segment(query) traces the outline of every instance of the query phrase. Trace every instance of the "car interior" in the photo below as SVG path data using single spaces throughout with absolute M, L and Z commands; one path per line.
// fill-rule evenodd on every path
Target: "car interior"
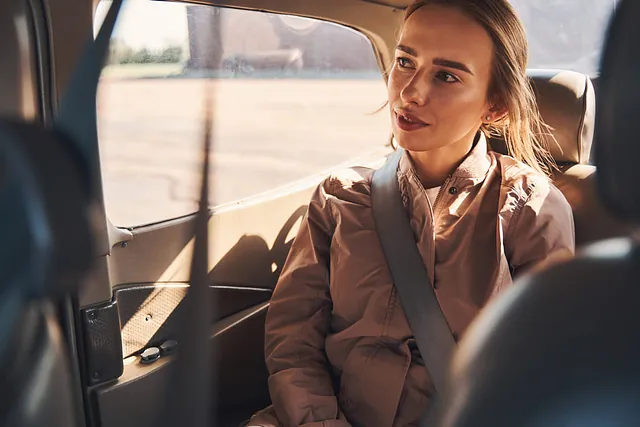
M 105 159 L 129 155 L 143 172 L 155 147 L 146 153 L 124 148 L 114 156 L 101 145 L 109 125 L 138 120 L 138 116 L 99 120 L 105 96 L 99 95 L 96 109 L 71 105 L 76 82 L 100 72 L 100 60 L 91 47 L 102 43 L 106 51 L 110 39 L 96 37 L 94 25 L 99 2 L 92 0 L 19 0 L 0 4 L 0 48 L 4 59 L 0 65 L 0 139 L 7 141 L 0 160 L 8 174 L 0 194 L 16 202 L 0 208 L 1 217 L 14 220 L 16 225 L 6 226 L 9 244 L 0 261 L 8 279 L 0 291 L 0 336 L 5 337 L 0 352 L 0 386 L 15 396 L 0 403 L 1 425 L 110 427 L 160 425 L 169 396 L 189 396 L 176 375 L 180 350 L 194 332 L 185 327 L 193 309 L 188 299 L 194 264 L 202 239 L 196 232 L 198 220 L 207 214 L 206 298 L 216 311 L 204 327 L 213 351 L 201 353 L 208 359 L 207 381 L 215 387 L 215 402 L 211 402 L 212 426 L 236 427 L 270 403 L 264 357 L 264 324 L 269 301 L 310 195 L 329 168 L 305 169 L 305 175 L 260 193 L 210 204 L 206 214 L 197 212 L 197 203 L 190 211 L 121 226 L 109 213 L 109 193 L 114 188 L 132 195 L 126 202 L 156 194 L 111 184 Z M 633 195 L 633 98 L 638 86 L 633 80 L 633 39 L 623 31 L 636 31 L 630 20 L 640 15 L 636 2 L 626 1 L 627 14 L 616 13 L 618 32 L 608 40 L 606 53 L 610 66 L 599 74 L 560 66 L 534 67 L 528 71 L 540 111 L 550 133 L 545 138 L 558 167 L 552 179 L 573 208 L 578 258 L 525 280 L 513 297 L 499 301 L 474 324 L 453 362 L 451 391 L 441 420 L 445 426 L 514 425 L 579 425 L 563 421 L 562 414 L 578 419 L 599 393 L 612 389 L 606 410 L 616 415 L 615 397 L 627 398 L 623 366 L 637 372 L 629 357 L 638 353 L 633 337 L 635 253 L 630 239 L 637 211 Z M 221 0 L 199 0 L 197 10 L 226 10 L 308 18 L 309 22 L 327 22 L 367 41 L 381 84 L 392 61 L 395 40 L 408 0 Z M 393 149 L 387 133 L 379 146 L 333 165 L 380 165 Z M 32 199 L 20 196 L 34 189 L 36 181 L 48 208 L 38 217 Z M 216 55 L 189 39 L 192 58 L 185 62 L 199 72 L 194 53 Z M 503 411 L 512 391 L 517 389 L 525 404 Z M 29 268 L 41 256 L 53 256 L 52 268 Z M 181 78 L 145 78 L 143 84 L 170 85 Z M 213 115 L 214 126 L 224 127 L 225 112 L 219 105 Z M 624 327 L 609 335 L 617 326 L 597 319 L 619 315 Z M 491 139 L 491 149 L 508 155 L 503 140 Z M 315 27 L 298 27 L 295 33 L 299 40 L 313 33 Z M 185 1 L 131 0 L 135 3 L 190 4 Z M 27 240 L 41 243 L 22 250 L 10 245 Z M 209 42 L 222 35 L 221 27 L 205 32 Z M 120 77 L 108 85 L 135 83 L 137 78 Z M 93 64 L 92 72 L 77 73 L 83 60 Z M 296 56 L 296 67 L 303 70 L 309 55 Z M 554 411 L 545 411 L 543 395 L 556 405 Z M 137 139 L 135 128 L 125 128 L 122 135 Z M 550 396 L 548 387 L 558 378 L 558 392 Z M 235 81 L 220 87 L 216 95 L 223 96 Z M 604 373 L 615 371 L 616 382 L 605 381 Z M 631 418 L 611 415 L 621 427 Z M 523 363 L 510 363 L 515 347 Z M 586 372 L 592 366 L 608 366 L 608 371 Z M 45 223 L 56 231 L 47 235 L 38 224 Z M 73 148 L 73 138 L 84 140 L 84 148 Z M 199 162 L 191 162 L 194 175 L 202 173 Z M 174 118 L 152 117 L 157 126 Z M 597 345 L 584 343 L 592 335 L 601 340 Z M 346 87 L 355 87 L 357 77 L 349 76 Z M 217 83 L 216 77 L 188 77 L 195 82 L 198 78 Z M 38 276 L 40 271 L 54 272 L 48 279 Z M 575 360 L 578 351 L 592 356 Z M 264 77 L 241 76 L 249 82 Z M 236 162 L 243 158 L 222 152 Z M 542 305 L 547 316 L 536 316 Z M 564 397 L 573 390 L 576 401 Z M 632 411 L 624 404 L 620 413 Z

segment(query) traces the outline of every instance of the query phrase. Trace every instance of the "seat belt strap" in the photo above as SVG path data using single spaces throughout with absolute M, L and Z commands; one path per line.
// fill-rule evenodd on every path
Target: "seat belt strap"
M 373 214 L 376 228 L 392 279 L 423 360 L 438 394 L 442 393 L 445 387 L 450 360 L 456 345 L 453 335 L 439 304 L 422 258 L 419 252 L 406 210 L 403 204 L 397 176 L 398 166 L 404 150 L 398 149 L 381 168 L 374 172 L 371 193 Z

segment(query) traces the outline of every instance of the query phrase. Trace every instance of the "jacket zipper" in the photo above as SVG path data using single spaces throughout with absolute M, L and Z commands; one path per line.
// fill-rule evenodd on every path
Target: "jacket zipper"
M 430 265 L 428 269 L 428 273 L 434 289 L 437 289 L 437 285 L 435 283 L 435 272 L 433 271 L 435 268 L 435 253 L 436 231 L 436 208 L 439 201 L 441 197 L 442 193 L 447 187 L 452 178 L 453 174 L 449 174 L 437 193 L 435 201 L 434 200 L 433 205 L 427 196 L 426 191 L 423 186 L 424 194 L 431 210 L 432 218 L 432 238 L 429 256 L 430 258 Z
M 435 201 L 434 200 L 433 205 L 426 193 L 426 190 L 422 187 L 424 195 L 426 198 L 429 206 L 431 210 L 432 217 L 432 221 L 434 232 L 434 239 L 435 237 L 435 215 L 436 211 L 435 209 L 441 197 L 442 193 L 447 187 L 449 183 L 452 178 L 452 174 L 447 176 L 447 177 L 437 193 Z
M 443 191 L 448 185 L 452 177 L 452 174 L 449 174 L 446 179 L 440 188 L 438 192 L 432 208 L 432 214 L 434 222 L 434 226 L 435 224 L 435 207 L 437 206 L 438 202 L 440 199 Z

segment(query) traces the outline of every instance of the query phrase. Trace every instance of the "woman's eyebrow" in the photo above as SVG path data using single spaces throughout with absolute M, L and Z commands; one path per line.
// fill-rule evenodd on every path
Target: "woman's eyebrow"
M 475 75 L 468 66 L 463 63 L 456 61 L 444 58 L 436 58 L 432 61 L 434 65 L 442 66 L 459 70 L 467 73 L 471 75 Z M 414 49 L 405 45 L 400 44 L 396 46 L 396 49 L 404 52 L 412 56 L 417 57 L 418 55 L 417 51 Z
M 396 46 L 396 49 L 404 52 L 412 56 L 418 56 L 416 51 L 413 49 L 407 46 L 400 44 Z
M 443 58 L 436 58 L 433 60 L 433 64 L 450 68 L 456 69 L 474 75 L 470 68 L 464 64 L 460 62 L 447 59 Z

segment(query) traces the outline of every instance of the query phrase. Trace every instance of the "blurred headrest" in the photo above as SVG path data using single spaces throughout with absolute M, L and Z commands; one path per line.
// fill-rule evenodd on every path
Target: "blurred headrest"
M 640 15 L 640 1 L 624 1 L 619 6 L 610 26 L 601 62 L 598 96 L 597 139 L 601 142 L 596 145 L 595 158 L 598 169 L 597 179 L 599 194 L 604 203 L 618 218 L 637 222 L 640 217 L 640 191 L 637 184 L 640 180 L 640 168 L 637 163 L 640 156 L 640 146 L 638 140 L 640 133 L 640 121 L 638 113 L 640 109 L 640 81 L 638 77 L 640 70 L 640 26 L 638 22 Z
M 441 402 L 439 427 L 596 427 L 634 427 L 640 425 L 640 370 L 637 363 L 640 358 L 640 342 L 632 338 L 640 326 L 638 312 L 640 289 L 635 280 L 640 254 L 630 239 L 618 239 L 598 243 L 583 252 L 581 256 L 563 264 L 558 264 L 534 276 L 524 277 L 483 310 L 465 333 L 452 363 L 449 387 Z
M 586 75 L 571 71 L 553 70 L 534 70 L 527 71 L 536 95 L 538 107 L 544 122 L 551 128 L 550 132 L 556 139 L 543 137 L 546 145 L 557 163 L 564 164 L 588 164 L 594 132 L 595 116 L 595 92 L 591 81 Z M 505 153 L 504 141 L 492 140 L 491 145 L 495 151 Z

